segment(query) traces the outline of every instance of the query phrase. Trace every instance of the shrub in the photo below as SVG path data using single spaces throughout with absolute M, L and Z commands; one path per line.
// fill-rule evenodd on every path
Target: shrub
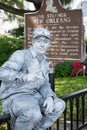
M 22 39 L 18 39 L 15 37 L 7 37 L 9 36 L 0 35 L 0 66 L 6 61 L 13 52 L 19 49 L 23 49 L 23 40 Z
M 17 37 L 24 38 L 24 27 L 19 26 L 21 27 L 14 29 L 13 29 L 11 33 L 12 33 L 13 36 Z
M 71 76 L 71 72 L 72 72 L 71 68 L 72 62 L 62 62 L 64 63 L 57 64 L 55 67 L 55 75 L 56 79 L 58 77 L 64 77 Z

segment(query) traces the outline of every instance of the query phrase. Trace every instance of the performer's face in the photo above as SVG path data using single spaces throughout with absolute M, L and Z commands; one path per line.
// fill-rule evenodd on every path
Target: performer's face
M 35 51 L 38 55 L 44 55 L 45 53 L 48 49 L 50 45 L 50 39 L 47 38 L 43 36 L 41 36 L 37 37 L 37 38 L 33 40 L 33 47 Z

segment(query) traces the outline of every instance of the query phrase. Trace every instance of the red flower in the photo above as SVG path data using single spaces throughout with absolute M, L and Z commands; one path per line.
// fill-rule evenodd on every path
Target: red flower
M 87 74 L 87 70 L 83 70 L 83 68 L 84 64 L 80 62 L 76 61 L 78 62 L 73 63 L 72 66 L 72 71 L 71 75 L 74 76 L 78 75 L 79 73 L 82 74 L 84 73 Z

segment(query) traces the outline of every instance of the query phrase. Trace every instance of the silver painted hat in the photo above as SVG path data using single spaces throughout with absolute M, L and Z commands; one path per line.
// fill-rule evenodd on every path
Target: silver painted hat
M 50 33 L 47 29 L 43 28 L 39 28 L 35 29 L 35 31 L 33 33 L 33 39 L 34 39 L 38 37 L 43 36 L 49 39 L 51 39 L 50 34 Z

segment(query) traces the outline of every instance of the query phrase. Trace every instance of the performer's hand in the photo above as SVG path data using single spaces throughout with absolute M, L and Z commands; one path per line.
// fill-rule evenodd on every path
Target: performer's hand
M 53 98 L 51 96 L 47 98 L 44 102 L 43 107 L 46 107 L 45 112 L 45 114 L 53 113 L 54 107 Z

